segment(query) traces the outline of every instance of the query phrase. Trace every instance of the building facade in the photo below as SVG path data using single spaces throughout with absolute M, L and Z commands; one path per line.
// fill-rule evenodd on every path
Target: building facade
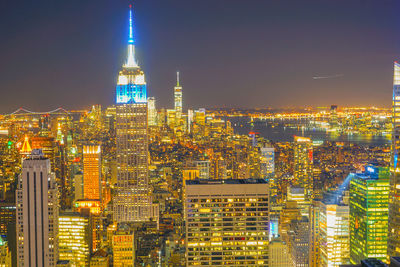
M 18 187 L 16 194 L 17 211 L 17 266 L 55 266 L 58 258 L 58 214 L 59 210 L 58 201 L 58 193 L 54 175 L 51 171 L 50 163 L 49 159 L 45 158 L 40 150 L 33 150 L 31 155 L 24 160 L 22 166 L 22 173 L 19 178 Z
M 158 220 L 158 206 L 153 204 L 150 189 L 148 183 L 148 121 L 147 92 L 144 72 L 140 68 L 136 61 L 135 54 L 135 43 L 133 35 L 133 16 L 132 9 L 130 9 L 129 23 L 128 56 L 126 64 L 123 67 L 119 74 L 116 95 L 116 134 L 117 176 L 116 193 L 114 197 L 114 219 L 118 222 L 143 222 L 151 220 Z
M 148 126 L 157 126 L 157 114 L 156 103 L 156 99 L 153 97 L 148 97 L 147 101 L 148 105 Z
M 313 194 L 313 176 L 312 172 L 313 160 L 313 150 L 312 143 L 310 138 L 295 136 L 294 139 L 294 175 L 295 183 L 299 186 L 304 188 L 306 193 L 306 199 L 311 201 Z
M 133 231 L 127 229 L 125 230 L 120 229 L 115 232 L 112 238 L 113 258 L 113 267 L 131 267 L 135 266 L 135 245 L 134 247 L 135 242 L 134 235 Z
M 389 181 L 390 173 L 388 168 L 379 168 L 367 166 L 365 172 L 360 174 L 356 174 L 350 182 L 350 258 L 352 264 L 359 264 L 363 259 L 370 258 L 375 258 L 381 260 L 386 261 L 387 257 L 387 242 L 388 220 L 388 207 Z
M 272 147 L 264 147 L 260 149 L 261 151 L 261 173 L 262 177 L 269 181 L 274 182 L 273 180 L 274 176 L 275 168 L 275 162 L 274 164 L 275 159 L 274 152 L 274 148 Z
M 319 258 L 320 262 L 318 266 L 324 267 L 345 265 L 350 262 L 350 244 L 349 236 L 350 238 L 349 227 L 349 206 L 343 203 L 339 203 L 335 201 L 325 199 L 321 201 L 319 224 L 320 225 L 319 242 Z
M 309 233 L 310 237 L 309 240 L 309 266 L 312 267 L 318 267 L 320 262 L 320 209 L 322 205 L 321 201 L 319 200 L 313 200 L 310 206 L 309 219 L 310 224 L 309 229 Z
M 59 260 L 68 260 L 74 266 L 88 266 L 89 262 L 89 258 L 91 251 L 91 228 L 90 217 L 83 215 L 79 213 L 71 212 L 65 212 L 59 215 Z
M 187 266 L 201 265 L 206 266 L 268 266 L 268 235 L 269 217 L 268 210 L 269 202 L 268 183 L 262 179 L 252 179 L 234 180 L 229 179 L 225 180 L 186 180 L 185 200 L 186 244 Z
M 83 146 L 83 167 L 84 165 L 83 178 L 84 190 L 83 194 L 85 199 L 97 200 L 101 201 L 101 184 L 100 180 L 101 176 L 101 148 L 99 145 L 89 144 Z
M 289 255 L 287 255 L 291 257 L 292 266 L 297 267 L 309 267 L 309 221 L 306 216 L 302 216 L 302 218 L 298 220 L 293 220 L 290 225 L 289 234 L 288 232 L 290 245 L 289 248 Z
M 400 64 L 395 61 L 394 66 L 393 95 L 392 102 L 392 122 L 393 126 L 392 131 L 392 151 L 390 171 L 391 171 L 390 185 L 389 202 L 388 249 L 388 257 L 400 256 L 400 165 L 398 161 L 400 146 Z
M 271 240 L 269 244 L 269 265 L 267 266 L 274 267 L 292 267 L 292 263 L 290 261 L 290 257 L 288 257 L 288 249 L 286 244 L 281 239 L 277 238 L 272 240 Z

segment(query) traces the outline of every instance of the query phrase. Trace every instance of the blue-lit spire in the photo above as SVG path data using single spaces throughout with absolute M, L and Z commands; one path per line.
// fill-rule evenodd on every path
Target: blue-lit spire
M 123 66 L 129 68 L 134 68 L 138 67 L 138 65 L 135 58 L 135 43 L 133 31 L 133 16 L 132 5 L 130 5 L 129 8 L 129 29 L 128 48 L 128 55 L 126 64 Z
M 130 44 L 134 44 L 133 31 L 133 18 L 132 5 L 128 6 L 130 7 L 129 14 L 129 36 L 128 43 Z

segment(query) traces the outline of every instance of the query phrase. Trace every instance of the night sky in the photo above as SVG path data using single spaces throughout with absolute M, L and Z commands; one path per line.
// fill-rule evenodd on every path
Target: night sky
M 393 61 L 400 58 L 400 1 L 395 0 L 173 0 L 136 0 L 134 5 L 138 60 L 146 75 L 148 86 L 148 95 L 156 97 L 158 107 L 172 107 L 176 70 L 181 72 L 184 97 L 184 108 L 212 107 L 288 107 L 309 105 L 322 106 L 333 104 L 344 106 L 372 105 L 386 107 L 391 105 Z M 9 113 L 22 106 L 35 111 L 46 111 L 60 106 L 70 109 L 87 108 L 93 104 L 111 105 L 114 101 L 117 75 L 126 55 L 128 0 L 50 0 L 24 1 L 0 0 L 0 113 Z M 324 79 L 312 79 L 317 76 L 328 77 Z

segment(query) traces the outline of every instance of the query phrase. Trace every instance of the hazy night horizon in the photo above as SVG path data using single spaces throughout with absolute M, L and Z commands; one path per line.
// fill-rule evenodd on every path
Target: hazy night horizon
M 397 1 L 310 1 L 305 4 L 298 1 L 185 1 L 181 0 L 161 1 L 134 1 L 134 21 L 137 33 L 138 60 L 146 73 L 150 96 L 156 96 L 159 106 L 170 107 L 174 104 L 168 92 L 175 84 L 175 72 L 179 70 L 185 90 L 185 104 L 194 107 L 252 107 L 323 106 L 334 104 L 341 106 L 390 106 L 392 63 L 400 52 L 399 24 L 395 10 L 400 7 Z M 126 31 L 124 10 L 129 1 L 45 1 L 29 2 L 4 1 L 0 4 L 1 12 L 2 41 L 0 45 L 0 91 L 3 100 L 0 112 L 10 112 L 21 106 L 36 110 L 46 110 L 62 106 L 68 108 L 86 108 L 93 104 L 108 105 L 112 103 L 118 67 L 122 64 L 126 50 L 124 44 Z

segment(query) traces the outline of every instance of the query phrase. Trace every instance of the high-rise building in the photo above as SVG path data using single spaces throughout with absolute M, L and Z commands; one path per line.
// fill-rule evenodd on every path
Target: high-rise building
M 269 244 L 269 265 L 267 266 L 274 267 L 292 267 L 292 263 L 290 261 L 290 257 L 288 257 L 287 245 L 281 239 L 278 238 L 272 239 Z
M 286 201 L 285 205 L 280 213 L 279 224 L 279 233 L 283 241 L 289 246 L 290 246 L 290 241 L 288 235 L 290 225 L 293 220 L 297 220 L 301 219 L 301 211 L 299 207 L 298 206 L 296 201 Z
M 272 147 L 265 147 L 261 148 L 261 172 L 262 178 L 263 178 L 269 181 L 273 180 L 274 176 L 275 169 L 274 162 L 274 148 Z
M 90 217 L 83 215 L 79 213 L 71 212 L 65 212 L 59 215 L 59 260 L 69 260 L 73 266 L 88 266 L 89 262 L 89 258 L 91 250 L 91 230 Z
M 389 200 L 389 209 L 388 252 L 388 257 L 400 256 L 400 165 L 398 161 L 400 149 L 400 64 L 397 62 L 394 63 L 394 78 L 393 83 L 392 116 L 392 151 L 390 171 L 391 171 Z
M 290 243 L 289 250 L 289 254 L 291 258 L 292 264 L 293 267 L 308 267 L 309 255 L 309 220 L 305 215 L 300 219 L 296 219 L 291 222 L 288 234 Z
M 178 121 L 176 116 L 176 112 L 175 109 L 167 109 L 167 124 L 170 129 L 175 130 L 178 125 Z
M 309 219 L 310 226 L 309 227 L 309 236 L 310 234 L 309 243 L 309 267 L 319 267 L 320 259 L 320 209 L 322 205 L 320 200 L 313 200 L 310 206 Z
M 357 264 L 362 260 L 368 258 L 376 258 L 380 260 L 386 261 L 387 257 L 387 242 L 388 220 L 388 207 L 389 181 L 390 173 L 388 169 L 383 167 L 379 168 L 371 166 L 367 166 L 364 173 L 356 173 L 350 182 L 350 255 L 352 264 Z
M 313 158 L 313 150 L 312 143 L 310 138 L 295 136 L 294 139 L 294 178 L 297 185 L 304 188 L 306 193 L 306 199 L 311 201 L 313 194 L 313 176 L 312 172 Z
M 186 180 L 185 200 L 186 244 L 187 266 L 199 265 L 208 266 L 268 266 L 268 209 L 268 184 L 264 179 L 218 180 Z
M 83 194 L 85 199 L 97 200 L 101 201 L 101 184 L 100 180 L 101 174 L 101 150 L 100 145 L 88 144 L 83 146 L 83 164 L 84 168 L 83 173 L 83 178 L 84 190 Z
M 152 198 L 148 182 L 148 157 L 147 92 L 144 72 L 140 68 L 135 59 L 135 42 L 133 34 L 133 14 L 131 8 L 129 12 L 129 25 L 128 56 L 127 60 L 119 74 L 116 92 L 116 144 L 117 166 L 117 182 L 113 205 L 115 222 L 142 222 L 151 220 L 152 218 L 158 221 L 158 207 L 153 204 Z
M 135 266 L 135 248 L 134 244 L 135 244 L 134 232 L 126 225 L 122 225 L 114 234 L 112 238 L 113 258 L 113 266 L 118 267 L 131 267 Z
M 349 236 L 350 238 L 349 227 L 349 207 L 347 203 L 340 202 L 335 199 L 328 198 L 321 201 L 319 220 L 319 251 L 320 255 L 319 256 L 320 262 L 318 266 L 324 267 L 333 266 L 338 266 L 348 264 L 350 260 L 350 244 Z
M 188 109 L 187 114 L 187 132 L 190 133 L 191 133 L 192 129 L 192 126 L 194 113 L 192 109 Z
M 58 258 L 58 214 L 59 210 L 58 201 L 58 193 L 54 175 L 51 171 L 50 163 L 49 159 L 45 158 L 40 150 L 33 150 L 31 155 L 23 161 L 21 174 L 18 181 L 18 188 L 16 196 L 17 210 L 17 258 L 18 266 L 55 266 Z
M 288 186 L 287 189 L 287 201 L 293 201 L 297 202 L 297 206 L 300 210 L 301 214 L 304 216 L 308 216 L 309 214 L 309 209 L 310 203 L 306 198 L 306 192 L 304 188 L 302 187 L 298 187 Z
M 247 162 L 249 169 L 249 177 L 247 178 L 257 178 L 262 177 L 263 179 L 261 172 L 261 156 L 260 151 L 258 147 L 251 147 L 248 152 L 247 158 Z
M 180 86 L 179 72 L 177 72 L 177 84 L 174 88 L 174 107 L 176 114 L 176 119 L 179 124 L 180 124 L 179 121 L 181 120 L 182 116 L 182 86 Z
M 151 126 L 157 126 L 157 114 L 156 103 L 156 99 L 153 97 L 149 97 L 147 98 L 148 108 L 148 125 Z
M 84 199 L 84 176 L 82 172 L 79 172 L 74 175 L 74 201 Z
M 194 111 L 194 114 L 193 121 L 198 125 L 204 126 L 206 122 L 206 110 L 205 108 L 201 108 L 199 109 Z

